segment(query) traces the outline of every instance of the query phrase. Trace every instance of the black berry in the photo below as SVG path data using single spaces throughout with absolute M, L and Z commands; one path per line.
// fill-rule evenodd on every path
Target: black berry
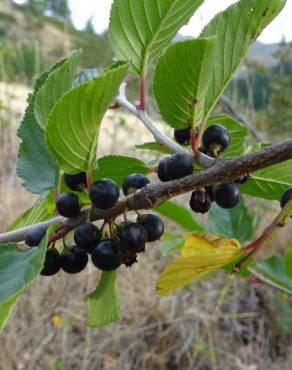
M 291 187 L 287 189 L 283 194 L 281 198 L 280 203 L 281 208 L 283 208 L 286 204 L 292 197 L 292 187 Z
M 139 251 L 144 248 L 146 242 L 148 237 L 147 232 L 143 226 L 141 224 L 137 223 L 131 223 L 122 230 L 119 234 L 120 241 L 123 248 L 132 250 L 137 251 Z
M 104 239 L 97 245 L 93 251 L 91 256 L 93 264 L 99 269 L 103 271 L 109 271 L 117 269 L 121 265 L 123 261 L 123 257 L 119 242 L 117 240 L 109 239 Z
M 82 249 L 74 245 L 71 249 L 62 254 L 62 269 L 66 272 L 72 274 L 78 273 L 82 271 L 86 266 L 88 261 L 88 257 L 86 252 Z
M 85 223 L 80 225 L 75 229 L 74 236 L 74 240 L 77 246 L 83 249 L 88 253 L 92 253 L 93 250 L 101 239 L 101 235 L 100 230 L 94 225 L 89 223 Z
M 166 158 L 161 159 L 158 165 L 157 174 L 160 181 L 165 182 L 170 180 L 170 178 L 167 172 L 167 162 L 169 157 L 164 157 Z
M 191 129 L 189 125 L 187 128 L 181 129 L 175 129 L 174 132 L 174 137 L 177 142 L 182 145 L 189 145 L 191 137 Z
M 232 182 L 226 182 L 222 184 L 215 188 L 215 200 L 218 205 L 223 208 L 231 208 L 233 207 L 239 202 L 240 198 L 240 190 L 239 185 L 236 184 Z
M 143 226 L 147 233 L 147 240 L 148 242 L 152 242 L 159 239 L 163 234 L 164 230 L 164 224 L 161 219 L 157 215 L 153 214 L 147 214 L 138 217 L 138 222 Z
M 124 195 L 127 195 L 131 193 L 137 191 L 135 190 L 140 189 L 144 187 L 151 182 L 149 180 L 145 175 L 139 173 L 135 173 L 128 176 L 125 179 L 122 187 Z
M 188 155 L 180 153 L 179 154 L 175 154 L 169 157 L 168 158 L 166 164 L 166 172 L 170 178 L 171 179 L 176 179 L 184 177 L 193 173 L 193 164 L 191 159 Z
M 205 131 L 203 135 L 202 140 L 204 146 L 207 151 L 208 152 L 218 154 L 226 149 L 229 145 L 231 140 L 230 135 L 228 131 L 224 126 L 218 124 L 214 124 L 216 125 L 209 126 Z
M 114 181 L 110 179 L 105 178 L 96 181 L 92 184 L 89 195 L 91 200 L 95 207 L 102 209 L 108 209 L 113 207 L 117 201 L 119 197 L 119 189 L 117 185 Z
M 73 193 L 66 192 L 61 194 L 58 198 L 56 202 L 56 208 L 59 214 L 65 217 L 76 217 L 80 215 L 80 206 L 79 199 L 77 195 Z
M 60 270 L 61 266 L 61 257 L 59 253 L 56 249 L 50 249 L 48 250 L 47 251 L 45 257 L 44 265 L 42 271 L 41 270 L 41 275 L 46 276 L 50 276 L 56 274 Z
M 208 194 L 204 191 L 197 190 L 197 191 L 192 192 L 191 198 L 189 204 L 192 210 L 195 212 L 204 214 L 204 213 L 208 212 L 211 206 L 211 200 Z
M 80 191 L 85 188 L 87 187 L 87 181 L 86 174 L 85 172 L 81 172 L 74 175 L 64 173 L 64 181 L 67 186 L 70 190 L 76 191 Z
M 42 226 L 36 226 L 31 229 L 28 232 L 25 238 L 25 244 L 31 247 L 34 247 L 39 245 L 41 241 L 44 237 L 46 232 L 46 228 Z

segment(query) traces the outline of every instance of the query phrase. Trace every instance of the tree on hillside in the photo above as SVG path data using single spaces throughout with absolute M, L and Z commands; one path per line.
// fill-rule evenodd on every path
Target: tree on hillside
M 66 21 L 71 23 L 71 12 L 69 8 L 68 1 L 66 0 L 46 0 L 47 4 L 46 9 L 52 16 L 60 20 Z

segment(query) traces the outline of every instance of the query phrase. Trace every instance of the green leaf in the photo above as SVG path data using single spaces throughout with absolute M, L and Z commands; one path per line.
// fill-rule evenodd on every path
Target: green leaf
M 24 252 L 21 252 L 17 249 L 16 244 L 4 244 L 0 245 L 0 279 L 1 283 L 0 290 L 0 330 L 2 330 L 5 324 L 18 300 L 24 291 L 34 280 L 38 275 L 42 269 L 46 251 L 47 241 L 47 235 L 42 241 L 39 246 Z
M 43 199 L 45 200 L 39 201 L 31 208 L 26 211 L 17 218 L 9 228 L 8 230 L 13 230 L 32 225 L 43 221 L 49 218 L 53 214 L 48 211 L 47 203 L 47 199 Z
M 254 215 L 250 212 L 242 200 L 241 202 L 234 207 L 230 209 L 224 209 L 213 203 L 211 208 L 208 214 L 209 218 L 209 225 L 211 230 L 215 233 L 223 236 L 237 239 L 241 243 L 246 242 L 253 239 L 255 220 Z
M 223 126 L 228 130 L 231 137 L 231 143 L 227 150 L 223 152 L 223 156 L 238 156 L 243 154 L 245 149 L 245 139 L 248 134 L 248 130 L 243 124 L 228 115 L 222 114 L 212 116 L 208 119 L 206 127 L 211 126 L 209 125 L 219 124 Z
M 250 180 L 241 186 L 241 190 L 246 194 L 256 197 L 263 198 L 269 200 L 280 200 L 283 193 L 292 183 L 292 160 L 288 160 L 278 164 L 270 166 L 261 170 L 252 173 Z
M 277 284 L 287 289 L 291 290 L 291 295 L 292 293 L 292 278 L 287 275 L 285 269 L 285 265 L 283 260 L 284 259 L 277 256 L 273 256 L 264 261 L 259 262 L 255 265 L 261 272 L 262 273 Z
M 214 38 L 190 40 L 176 43 L 166 49 L 159 59 L 156 67 L 153 84 L 153 91 L 158 104 L 159 110 L 162 117 L 169 125 L 175 128 L 182 128 L 186 127 L 191 123 L 196 124 L 202 119 L 206 92 L 211 76 L 210 72 L 206 68 L 207 64 L 206 62 L 211 50 L 214 46 Z
M 155 211 L 163 215 L 189 231 L 195 231 L 200 232 L 204 231 L 204 227 L 198 223 L 194 217 L 193 218 L 193 213 L 182 205 L 174 201 L 168 201 L 155 208 Z
M 56 69 L 63 65 L 64 61 L 61 61 L 54 65 L 50 70 L 43 73 L 38 79 L 35 84 L 33 93 L 30 100 L 20 127 L 17 133 L 22 142 L 21 142 L 18 154 L 16 171 L 19 177 L 23 180 L 22 185 L 30 192 L 39 194 L 55 186 L 57 179 L 57 168 L 56 163 L 51 153 L 49 152 L 44 139 L 44 132 L 39 125 L 34 112 L 35 101 L 36 95 L 39 90 L 44 84 L 50 74 Z
M 215 35 L 217 36 L 216 45 L 211 54 L 207 68 L 212 79 L 207 92 L 206 96 L 205 115 L 208 115 L 213 109 L 237 68 L 245 58 L 249 47 L 256 39 L 262 31 L 277 15 L 281 11 L 287 0 L 263 0 L 259 1 L 251 0 L 241 0 L 236 3 L 214 17 L 201 33 L 200 37 L 209 37 Z
M 98 77 L 76 87 L 63 96 L 56 104 L 50 115 L 46 131 L 46 137 L 49 148 L 55 156 L 59 165 L 65 172 L 74 174 L 83 170 L 85 171 L 92 166 L 94 162 L 100 125 L 105 113 L 116 94 L 119 87 L 127 72 L 129 63 L 117 62 L 107 69 Z
M 131 71 L 139 75 L 144 74 L 147 68 L 158 56 L 161 52 L 171 41 L 181 27 L 186 24 L 197 9 L 203 2 L 203 0 L 123 0 L 114 0 L 111 10 L 109 30 L 109 38 L 113 49 L 118 59 L 132 60 Z
M 45 128 L 47 124 L 49 115 L 58 99 L 62 97 L 67 91 L 71 89 L 74 78 L 76 72 L 77 66 L 81 56 L 81 51 L 77 50 L 72 52 L 70 56 L 64 60 L 64 62 L 60 65 L 49 75 L 44 84 L 39 90 L 36 96 L 35 103 L 35 115 L 39 124 L 43 128 Z
M 101 73 L 101 69 L 97 68 L 87 68 L 89 69 L 85 69 L 80 72 L 77 77 L 73 82 L 73 87 L 75 87 L 94 78 L 99 76 Z
M 147 142 L 147 143 L 136 145 L 135 146 L 137 149 L 148 150 L 156 151 L 162 153 L 167 154 L 171 154 L 172 152 L 167 148 L 163 145 L 159 143 L 155 142 Z
M 87 307 L 87 318 L 86 325 L 92 327 L 99 327 L 104 326 L 119 320 L 120 318 L 120 301 L 116 285 L 116 271 L 112 271 L 110 272 L 102 272 L 101 278 L 95 291 L 90 294 L 86 297 Z
M 142 161 L 135 158 L 125 156 L 121 156 L 109 155 L 111 156 L 106 156 L 99 159 L 98 160 L 95 167 L 96 167 L 93 172 L 93 179 L 106 178 L 110 178 L 116 182 L 119 187 L 123 184 L 124 179 L 129 175 L 133 173 L 137 173 L 148 174 L 149 170 L 148 166 Z

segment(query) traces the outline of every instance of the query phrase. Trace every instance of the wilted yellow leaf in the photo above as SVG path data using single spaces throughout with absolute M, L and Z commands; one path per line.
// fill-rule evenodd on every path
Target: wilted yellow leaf
M 177 258 L 167 265 L 159 277 L 156 284 L 156 295 L 165 295 L 180 287 L 192 282 L 194 280 L 199 278 L 208 273 L 216 270 L 224 266 L 244 253 L 242 250 L 238 241 L 234 239 L 228 239 L 216 236 L 216 235 L 205 233 L 198 234 L 190 234 L 187 238 L 184 245 L 181 250 L 181 256 Z

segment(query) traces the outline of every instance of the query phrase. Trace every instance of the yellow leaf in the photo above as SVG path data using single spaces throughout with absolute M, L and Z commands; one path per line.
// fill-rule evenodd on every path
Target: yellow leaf
M 224 266 L 244 253 L 241 249 L 239 242 L 234 239 L 228 239 L 216 236 L 216 235 L 205 233 L 198 234 L 189 234 L 181 250 L 181 256 L 177 258 L 167 265 L 159 277 L 156 283 L 156 295 L 166 295 L 174 290 L 192 282 L 194 280 L 199 278 L 208 273 L 216 270 Z

